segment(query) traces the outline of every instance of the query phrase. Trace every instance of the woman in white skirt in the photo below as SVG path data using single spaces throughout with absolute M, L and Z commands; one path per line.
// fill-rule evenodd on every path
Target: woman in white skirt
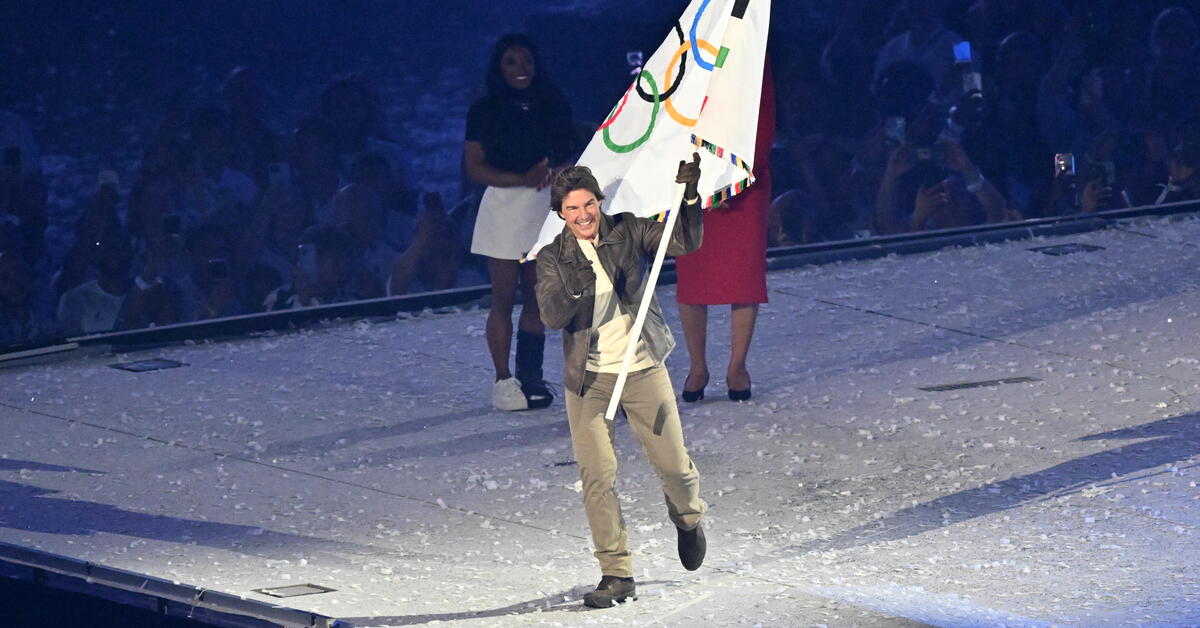
M 474 102 L 468 115 L 463 162 L 470 180 L 488 186 L 481 199 L 470 252 L 487 257 L 491 288 L 491 306 L 486 325 L 486 340 L 496 373 L 491 396 L 494 408 L 509 411 L 545 407 L 553 400 L 542 374 L 545 332 L 541 322 L 534 289 L 536 274 L 534 264 L 519 262 L 529 252 L 549 211 L 551 175 L 571 157 L 575 143 L 571 110 L 561 92 L 547 80 L 534 43 L 525 35 L 503 35 L 495 45 L 487 73 L 487 95 Z M 519 284 L 522 294 L 522 311 L 518 322 L 515 378 L 508 365 L 513 333 L 511 320 Z

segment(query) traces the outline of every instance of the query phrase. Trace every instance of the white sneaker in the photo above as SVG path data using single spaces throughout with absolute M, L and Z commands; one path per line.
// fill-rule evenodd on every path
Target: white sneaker
M 505 411 L 515 411 L 528 409 L 528 401 L 521 389 L 519 382 L 514 376 L 494 382 L 492 393 L 492 404 L 495 409 Z

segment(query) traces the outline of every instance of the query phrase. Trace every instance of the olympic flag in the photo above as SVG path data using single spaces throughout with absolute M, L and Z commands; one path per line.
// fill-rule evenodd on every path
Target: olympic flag
M 667 213 L 664 232 L 646 280 L 651 289 L 645 291 L 629 336 L 623 362 L 604 417 L 613 421 L 676 220 L 684 186 L 673 183 L 680 160 L 698 151 L 701 161 L 700 190 L 705 208 L 719 203 L 751 186 L 756 139 L 770 9 L 770 0 L 692 0 L 664 43 L 636 73 L 635 80 L 599 128 L 578 162 L 591 168 L 608 200 L 603 211 L 610 214 L 629 212 L 642 218 Z M 528 258 L 561 233 L 565 223 L 551 212 Z
M 679 198 L 674 180 L 680 159 L 690 158 L 692 150 L 700 153 L 702 175 L 699 188 L 705 208 L 717 205 L 753 184 L 752 170 L 771 0 L 692 0 L 664 42 L 637 72 L 633 82 L 599 128 L 578 161 L 592 170 L 605 194 L 605 214 L 630 213 L 647 218 L 678 208 Z M 536 257 L 537 252 L 563 230 L 564 222 L 551 211 L 528 258 Z

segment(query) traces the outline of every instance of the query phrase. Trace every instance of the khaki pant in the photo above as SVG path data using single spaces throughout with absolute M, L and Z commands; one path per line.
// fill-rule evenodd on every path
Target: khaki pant
M 617 374 L 586 372 L 583 396 L 566 390 L 566 404 L 574 453 L 580 467 L 583 499 L 597 557 L 603 575 L 631 577 L 633 573 L 625 526 L 615 488 L 617 461 L 613 443 L 615 422 L 608 422 L 603 418 L 617 378 Z M 706 506 L 699 496 L 699 475 L 684 446 L 681 424 L 670 379 L 665 368 L 657 366 L 629 374 L 621 398 L 630 426 L 660 477 L 671 522 L 681 529 L 690 530 L 698 526 Z

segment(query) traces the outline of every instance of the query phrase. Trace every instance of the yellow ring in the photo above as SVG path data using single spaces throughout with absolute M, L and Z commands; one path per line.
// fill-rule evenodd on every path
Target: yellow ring
M 674 55 L 666 71 L 663 85 L 670 85 L 672 80 L 675 67 L 681 58 L 683 53 L 691 49 L 691 42 L 684 42 Z M 693 118 L 688 118 L 679 113 L 672 104 L 670 98 L 664 101 L 666 110 L 673 119 L 685 127 L 694 127 L 697 123 L 697 119 Z M 716 57 L 720 53 L 717 48 L 705 40 L 697 40 L 698 46 Z

